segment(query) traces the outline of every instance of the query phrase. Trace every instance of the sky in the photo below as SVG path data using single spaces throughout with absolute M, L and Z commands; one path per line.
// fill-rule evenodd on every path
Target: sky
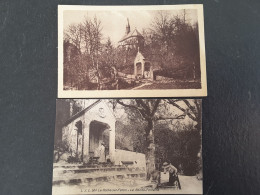
M 125 33 L 125 29 L 127 22 L 128 17 L 131 29 L 132 30 L 137 29 L 142 34 L 142 29 L 151 27 L 150 25 L 158 10 L 131 10 L 123 11 L 117 10 L 107 11 L 73 10 L 64 10 L 63 28 L 64 30 L 68 28 L 69 25 L 73 24 L 77 24 L 84 21 L 85 17 L 93 18 L 95 16 L 101 21 L 103 37 L 105 41 L 109 36 L 114 46 L 122 38 Z M 192 25 L 197 21 L 197 10 L 193 9 L 187 9 L 186 12 L 186 18 Z M 183 15 L 183 10 L 169 10 L 170 14 L 175 15 Z

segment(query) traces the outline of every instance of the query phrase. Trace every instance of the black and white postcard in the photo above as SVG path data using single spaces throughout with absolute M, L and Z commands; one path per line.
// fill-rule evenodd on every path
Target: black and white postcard
M 53 173 L 53 195 L 62 194 L 202 194 L 202 150 L 201 145 L 202 125 L 201 120 L 202 108 L 200 99 L 57 99 L 56 105 L 56 122 L 54 152 Z
M 203 96 L 207 96 L 205 49 L 203 11 L 203 5 L 170 5 L 148 6 L 82 6 L 60 5 L 58 8 L 58 98 L 99 98 L 103 97 L 107 98 L 116 97 L 180 97 Z

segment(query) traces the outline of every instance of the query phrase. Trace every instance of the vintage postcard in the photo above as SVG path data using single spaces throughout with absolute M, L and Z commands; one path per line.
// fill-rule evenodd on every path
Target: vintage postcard
M 60 5 L 58 8 L 58 98 L 90 98 L 141 97 L 178 97 L 207 96 L 206 69 L 204 29 L 203 5 L 170 5 L 148 6 L 82 6 Z
M 53 195 L 62 194 L 176 194 L 203 194 L 202 182 L 203 178 L 202 169 L 202 150 L 201 145 L 202 125 L 201 121 L 202 109 L 201 99 L 57 99 L 56 104 L 56 119 L 53 168 L 53 184 L 52 191 Z

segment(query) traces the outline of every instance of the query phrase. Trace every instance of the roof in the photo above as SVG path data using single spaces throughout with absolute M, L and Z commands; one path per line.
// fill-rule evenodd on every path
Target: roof
M 136 29 L 132 30 L 134 31 L 131 31 L 127 34 L 122 37 L 119 42 L 125 41 L 125 40 L 130 38 L 133 37 L 142 37 L 143 39 L 143 37 L 140 32 Z
M 136 61 L 145 60 L 145 58 L 142 54 L 142 53 L 138 51 L 138 52 L 135 59 Z
M 92 109 L 95 106 L 100 103 L 101 103 L 107 107 L 109 112 L 110 112 L 111 115 L 115 117 L 111 110 L 109 108 L 105 102 L 100 99 L 96 101 L 84 109 L 72 116 L 63 124 L 63 127 L 67 125 L 73 121 L 74 120 L 78 118 L 84 114 L 88 111 Z
M 135 63 L 141 62 L 142 61 L 151 63 L 150 62 L 150 61 L 145 58 L 142 53 L 138 51 L 138 52 L 135 58 Z
M 98 100 L 92 104 L 79 112 L 72 116 L 65 122 L 63 126 L 66 126 L 67 125 L 74 120 L 84 114 L 84 113 L 92 108 L 100 102 L 102 101 L 100 100 Z

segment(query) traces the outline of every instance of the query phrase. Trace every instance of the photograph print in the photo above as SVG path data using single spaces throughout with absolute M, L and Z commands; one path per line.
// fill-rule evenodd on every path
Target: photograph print
M 204 36 L 203 5 L 198 5 L 136 6 L 78 6 L 60 5 L 58 8 L 58 98 L 65 98 L 138 97 L 178 97 L 207 96 L 206 75 L 205 50 Z
M 202 106 L 200 99 L 57 99 L 56 104 L 56 118 L 53 165 L 53 180 L 52 195 L 65 194 L 160 194 L 202 194 L 202 184 L 203 180 L 202 167 L 202 150 L 201 146 L 202 124 L 201 122 Z

